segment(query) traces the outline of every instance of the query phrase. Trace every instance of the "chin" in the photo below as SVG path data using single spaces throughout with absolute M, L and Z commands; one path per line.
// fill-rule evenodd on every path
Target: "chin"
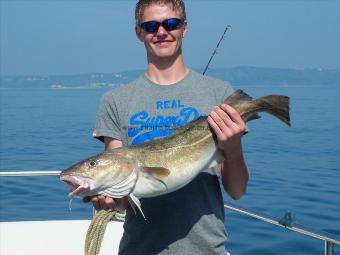
M 156 55 L 158 56 L 156 57 L 161 58 L 170 58 L 174 56 L 174 54 L 172 53 L 167 53 L 169 54 L 165 53 L 160 53 Z
M 170 47 L 166 48 L 166 47 L 162 48 L 154 48 L 149 51 L 148 54 L 150 58 L 155 60 L 159 59 L 166 60 L 175 58 L 179 56 L 181 51 L 176 48 Z
M 172 49 L 163 49 L 155 51 L 155 55 L 158 57 L 163 58 L 169 58 L 179 55 L 177 50 Z

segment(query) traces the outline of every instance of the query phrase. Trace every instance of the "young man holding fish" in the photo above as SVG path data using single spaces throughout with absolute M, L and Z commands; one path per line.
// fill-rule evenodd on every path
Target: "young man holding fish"
M 129 145 L 135 145 L 172 134 L 174 128 L 178 128 L 195 119 L 204 115 L 217 138 L 218 145 L 225 158 L 221 166 L 221 176 L 224 189 L 234 199 L 238 199 L 245 193 L 248 180 L 248 171 L 243 156 L 241 138 L 246 130 L 246 125 L 236 110 L 221 102 L 232 93 L 231 87 L 224 82 L 203 76 L 187 68 L 184 63 L 182 53 L 182 40 L 187 35 L 188 29 L 184 4 L 182 0 L 139 0 L 136 6 L 136 36 L 145 45 L 148 63 L 146 72 L 134 82 L 114 90 L 103 97 L 97 117 L 95 136 L 104 141 L 106 150 Z M 120 254 L 126 255 L 133 254 L 228 254 L 224 247 L 226 236 L 224 224 L 224 212 L 222 195 L 217 177 L 208 173 L 200 173 L 193 181 L 177 191 L 157 197 L 141 199 L 141 204 L 146 220 L 139 213 L 135 214 L 128 205 L 126 199 L 114 199 L 101 195 L 88 198 L 97 210 L 103 210 L 128 207 L 123 237 L 120 246 Z

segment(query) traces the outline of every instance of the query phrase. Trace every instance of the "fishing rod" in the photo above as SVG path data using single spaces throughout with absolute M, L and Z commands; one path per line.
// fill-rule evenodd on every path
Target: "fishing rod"
M 231 28 L 231 26 L 229 25 L 227 25 L 219 41 L 212 54 L 203 72 L 203 74 L 204 76 L 206 72 L 209 67 L 210 64 L 214 56 L 217 52 L 217 50 L 220 44 L 225 38 L 224 38 L 227 31 L 227 30 Z

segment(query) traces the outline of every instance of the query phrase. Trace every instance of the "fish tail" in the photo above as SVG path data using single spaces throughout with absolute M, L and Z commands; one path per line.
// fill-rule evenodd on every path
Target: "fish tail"
M 289 102 L 289 97 L 281 95 L 271 95 L 262 97 L 256 100 L 252 100 L 252 98 L 242 90 L 237 90 L 223 102 L 233 107 L 240 112 L 242 119 L 246 122 L 260 118 L 260 116 L 256 113 L 261 112 L 266 112 L 276 117 L 282 121 L 289 126 L 291 126 L 290 122 L 290 118 L 289 109 L 290 111 Z
M 268 95 L 270 96 L 265 96 L 258 99 L 252 102 L 257 106 L 257 111 L 263 111 L 268 113 L 276 117 L 282 121 L 289 126 L 291 126 L 290 121 L 290 116 L 289 109 L 290 111 L 289 102 L 289 97 L 280 95 Z

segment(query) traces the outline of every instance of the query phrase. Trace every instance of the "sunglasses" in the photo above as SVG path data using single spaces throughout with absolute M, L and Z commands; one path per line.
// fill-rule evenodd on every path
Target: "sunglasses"
M 181 19 L 175 18 L 170 18 L 161 22 L 155 21 L 149 21 L 141 23 L 141 25 L 140 25 L 143 30 L 149 33 L 156 33 L 161 25 L 167 32 L 172 31 L 177 29 L 181 27 L 183 23 Z

